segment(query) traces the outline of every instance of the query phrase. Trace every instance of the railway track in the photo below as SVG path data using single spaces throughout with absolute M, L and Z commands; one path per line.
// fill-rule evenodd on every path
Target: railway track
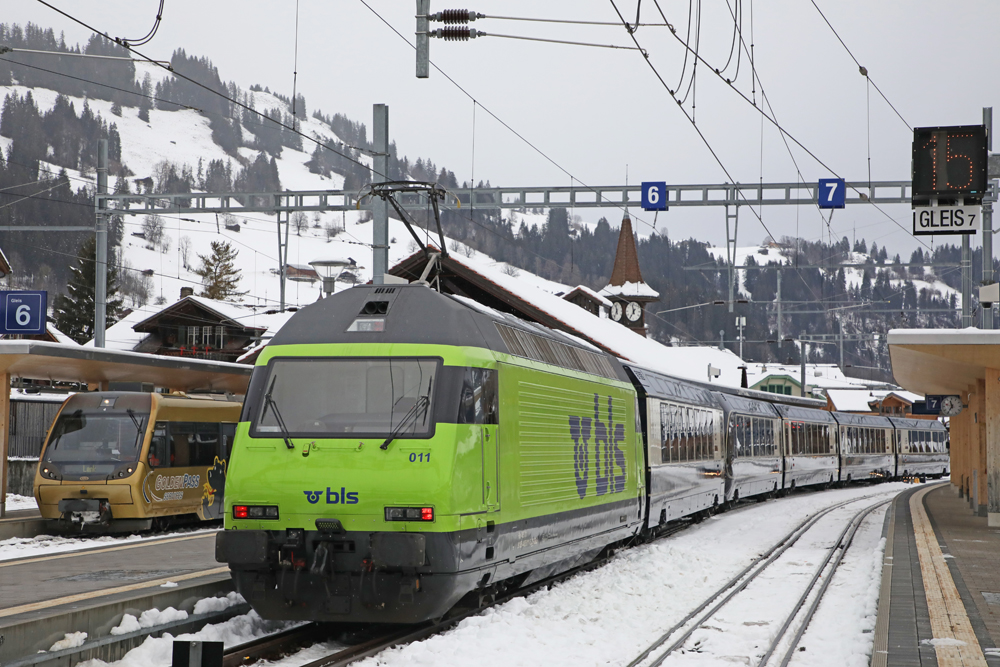
M 685 648 L 696 631 L 705 627 L 707 622 L 743 596 L 752 598 L 753 593 L 747 589 L 765 573 L 770 573 L 784 554 L 814 529 L 821 520 L 839 509 L 875 497 L 878 493 L 836 504 L 818 511 L 807 517 L 739 573 L 710 595 L 694 610 L 650 644 L 628 667 L 654 667 L 662 664 L 672 654 Z M 820 603 L 855 534 L 866 517 L 880 507 L 889 503 L 892 499 L 880 499 L 854 512 L 834 542 L 826 548 L 826 555 L 815 568 L 811 577 L 789 611 L 779 621 L 780 627 L 766 642 L 766 650 L 752 658 L 752 664 L 761 667 L 771 664 L 786 667 L 791 660 L 801 639 Z M 688 650 L 698 652 L 703 648 L 697 642 Z M 751 625 L 771 626 L 770 622 L 750 622 Z M 825 578 L 817 590 L 816 585 L 825 573 Z M 802 611 L 811 598 L 811 604 Z M 780 652 L 780 661 L 776 656 Z

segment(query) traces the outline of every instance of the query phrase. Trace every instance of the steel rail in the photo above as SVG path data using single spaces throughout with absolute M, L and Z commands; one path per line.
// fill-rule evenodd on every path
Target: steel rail
M 827 572 L 826 578 L 805 615 L 781 663 L 781 667 L 786 667 L 792 656 L 798 643 L 815 614 L 832 579 L 856 533 L 864 519 L 877 508 L 890 503 L 891 499 L 878 502 L 858 512 L 844 529 L 833 546 L 829 549 L 826 557 L 815 573 L 809 584 L 779 630 L 768 649 L 757 664 L 761 667 L 767 663 L 786 635 L 788 629 L 811 594 L 816 583 L 823 573 Z M 836 554 L 836 559 L 828 573 L 827 567 Z
M 649 665 L 653 667 L 661 664 L 669 655 L 682 646 L 699 627 L 745 588 L 822 518 L 837 509 L 856 502 L 874 497 L 881 494 L 870 494 L 838 503 L 818 511 L 806 517 L 788 533 L 775 543 L 765 552 L 757 557 L 740 572 L 707 597 L 700 605 L 649 645 L 639 656 L 629 663 L 628 667 L 636 667 L 642 663 L 655 651 L 692 620 L 721 597 L 725 596 L 707 612 Z

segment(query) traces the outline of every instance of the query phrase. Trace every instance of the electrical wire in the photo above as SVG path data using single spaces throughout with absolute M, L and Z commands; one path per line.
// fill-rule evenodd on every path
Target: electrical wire
M 534 37 L 500 34 L 491 32 L 489 33 L 479 32 L 478 37 L 494 37 L 518 40 L 540 42 L 558 44 L 622 50 L 640 50 L 635 47 L 584 42 Z
M 365 164 L 351 156 L 335 149 L 322 141 L 280 121 L 272 118 L 248 105 L 243 103 L 188 76 L 174 70 L 171 66 L 155 61 L 127 44 L 121 44 L 125 48 L 147 62 L 169 71 L 174 76 L 184 80 L 212 94 L 216 95 L 238 107 L 297 135 L 309 141 L 366 169 L 387 180 L 389 175 L 375 172 L 374 167 Z M 104 34 L 82 20 L 54 6 L 45 0 L 35 0 L 68 19 L 98 34 Z
M 546 153 L 485 106 L 433 61 L 429 59 L 429 64 L 463 94 L 467 96 L 470 100 L 474 100 L 492 118 L 526 145 L 567 176 L 573 178 L 584 187 L 598 195 L 597 189 L 587 184 L 570 172 Z M 365 0 L 357 0 L 363 5 L 396 35 L 415 51 L 417 47 L 413 43 L 382 16 Z M 612 201 L 601 195 L 600 200 L 608 203 L 610 208 L 616 208 L 625 212 L 625 206 Z M 652 229 L 652 225 L 641 218 L 635 217 L 636 221 L 641 223 Z
M 115 38 L 115 42 L 126 45 L 141 46 L 150 42 L 155 36 L 159 28 L 162 18 L 164 4 L 164 0 L 160 0 L 159 5 L 153 26 L 145 36 L 136 40 L 130 40 L 123 38 Z
M 858 67 L 861 74 L 865 76 L 883 99 L 896 114 L 910 131 L 913 127 L 905 120 L 897 109 L 888 99 L 878 86 L 870 78 L 867 68 L 861 65 L 844 41 L 817 4 L 815 0 L 809 0 L 815 8 L 854 62 Z
M 721 80 L 725 82 L 739 97 L 749 104 L 769 122 L 777 128 L 783 137 L 787 137 L 818 164 L 833 175 L 839 177 L 836 171 L 828 165 L 779 123 L 761 107 L 748 97 L 734 85 L 733 81 L 717 74 Z M 868 199 L 869 204 L 895 225 L 908 234 L 911 232 L 877 204 Z M 713 68 L 687 43 L 682 40 L 673 32 L 674 37 L 699 61 L 714 72 Z M 646 60 L 668 92 L 674 97 L 674 93 L 666 85 L 647 56 Z M 851 188 L 861 196 L 868 197 L 855 187 Z M 930 249 L 926 243 L 919 239 L 918 243 Z M 754 81 L 759 79 L 755 74 Z M 753 45 L 751 43 L 751 54 Z

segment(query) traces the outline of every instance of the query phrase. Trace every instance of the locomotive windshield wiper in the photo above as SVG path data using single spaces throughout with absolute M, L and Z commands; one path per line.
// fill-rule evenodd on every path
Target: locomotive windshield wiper
M 265 408 L 264 412 L 261 416 L 262 421 L 269 406 L 275 416 L 278 425 L 281 430 L 283 439 L 288 449 L 294 449 L 294 445 L 291 441 L 289 433 L 281 416 L 276 403 L 272 397 L 272 393 L 277 377 L 275 374 L 265 396 Z
M 140 443 L 140 440 L 143 434 L 142 420 L 136 418 L 135 412 L 132 408 L 128 408 L 126 411 L 128 415 L 131 419 L 137 430 L 136 439 L 134 445 L 137 450 Z
M 429 394 L 419 397 L 414 404 L 404 415 L 397 426 L 392 430 L 390 434 L 380 447 L 382 450 L 386 450 L 388 446 L 398 435 L 409 422 L 414 420 L 422 410 L 426 411 L 430 402 Z

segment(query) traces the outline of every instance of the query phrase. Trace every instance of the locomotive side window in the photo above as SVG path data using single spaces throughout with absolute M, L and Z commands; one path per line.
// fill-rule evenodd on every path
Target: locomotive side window
M 498 424 L 498 395 L 496 374 L 495 370 L 476 368 L 466 368 L 461 391 L 458 424 Z

